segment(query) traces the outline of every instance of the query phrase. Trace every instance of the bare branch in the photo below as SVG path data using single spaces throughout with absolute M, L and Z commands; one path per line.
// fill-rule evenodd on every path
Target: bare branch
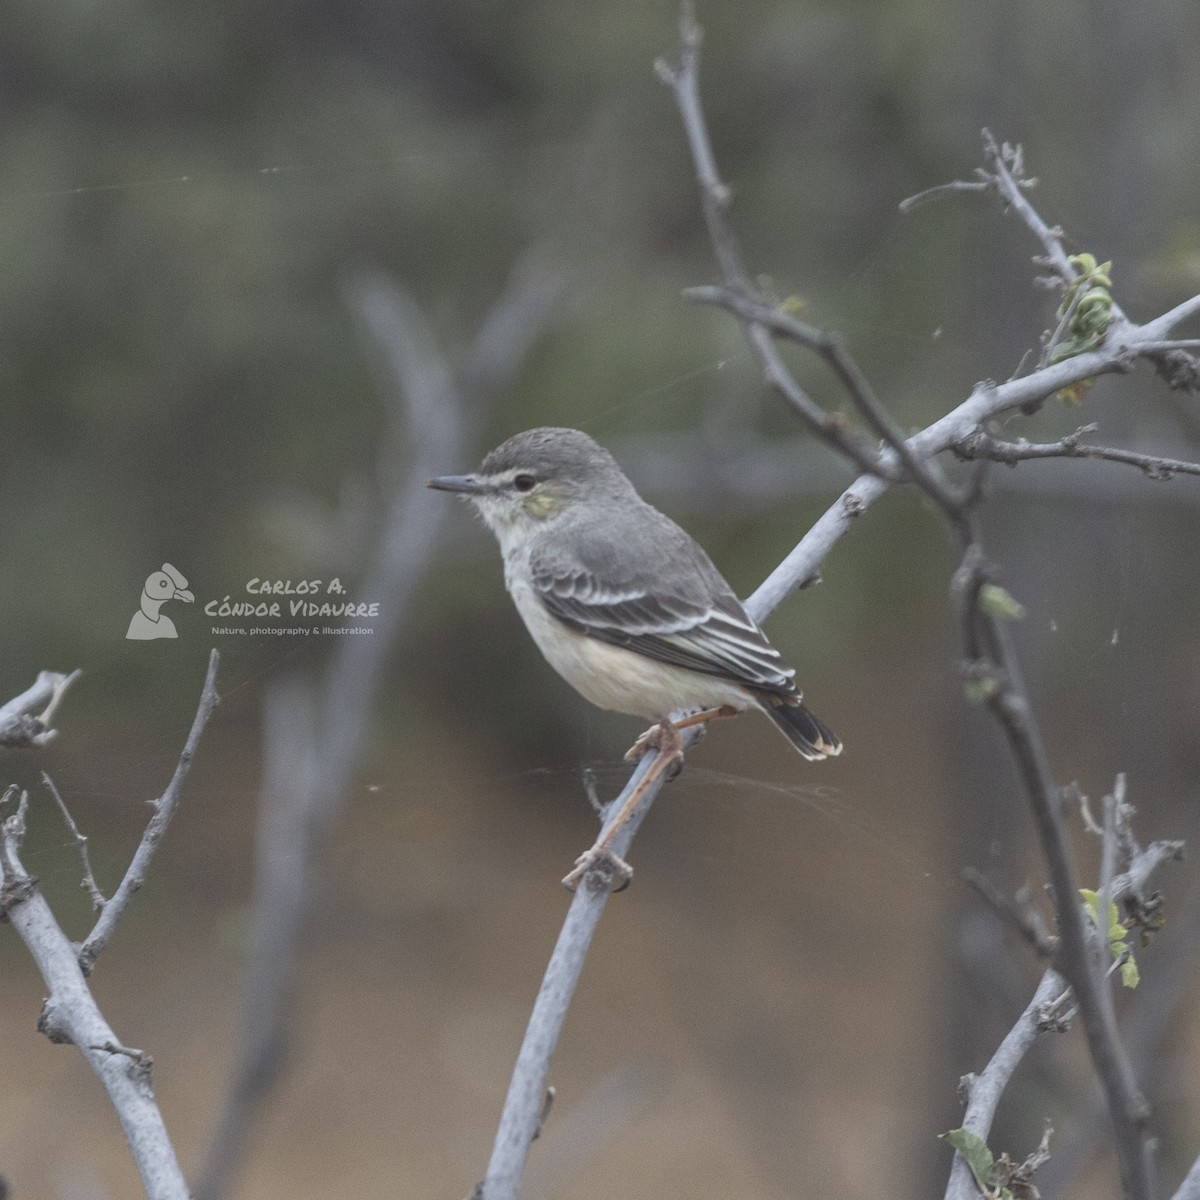
M 678 107 L 695 166 L 704 217 L 728 289 L 736 295 L 750 296 L 752 291 L 738 242 L 727 217 L 732 193 L 720 179 L 699 94 L 698 72 L 701 31 L 695 20 L 692 0 L 681 3 L 679 61 L 674 67 L 661 60 L 655 66 L 660 77 L 671 90 Z M 882 470 L 878 455 L 811 399 L 786 368 L 765 326 L 752 319 L 746 324 L 747 336 L 759 358 L 766 380 L 816 434 L 855 463 L 860 470 L 874 475 Z
M 36 884 L 36 880 L 27 877 L 17 864 L 15 856 L 23 844 L 26 831 L 26 822 L 29 799 L 27 792 L 13 784 L 8 787 L 0 798 L 0 806 L 8 804 L 14 796 L 18 797 L 17 806 L 13 814 L 5 819 L 0 830 L 0 913 L 6 912 L 9 905 L 23 900 Z
M 1200 464 L 1117 448 L 1081 444 L 1080 439 L 1099 428 L 1093 423 L 1081 427 L 1058 441 L 1047 443 L 1034 443 L 1022 438 L 1011 441 L 996 438 L 981 429 L 976 429 L 952 445 L 953 452 L 964 460 L 984 459 L 1014 466 L 1019 462 L 1052 458 L 1096 459 L 1136 466 L 1150 479 L 1166 481 L 1179 474 L 1200 475 Z
M 575 892 L 538 992 L 514 1069 L 481 1192 L 483 1200 L 516 1200 L 529 1148 L 539 1126 L 539 1114 L 550 1065 L 593 936 L 611 894 L 609 882 L 594 868 Z M 657 779 L 612 842 L 613 854 L 624 858 L 663 781 Z M 622 793 L 605 808 L 605 829 L 652 765 L 655 756 L 647 754 L 638 765 Z M 683 737 L 689 745 L 694 738 L 695 730 L 684 730 Z
M 926 189 L 901 201 L 898 206 L 902 214 L 907 214 L 919 206 L 950 194 L 966 192 L 975 193 L 988 190 L 990 183 L 986 180 L 964 181 L 958 180 Z
M 1142 328 L 1152 348 L 1157 348 L 1153 343 L 1154 338 L 1164 338 L 1179 324 L 1200 313 L 1200 294 L 1189 298 L 1155 319 L 1146 323 Z
M 693 301 L 721 306 L 733 312 L 750 326 L 760 326 L 777 335 L 812 349 L 828 363 L 869 425 L 894 453 L 906 476 L 915 481 L 948 512 L 954 510 L 959 502 L 931 461 L 916 457 L 909 448 L 902 432 L 880 402 L 869 382 L 846 348 L 842 338 L 804 323 L 778 308 L 768 305 L 751 295 L 725 287 L 688 288 L 684 294 Z
M 1048 226 L 1026 198 L 1023 192 L 1035 185 L 1036 180 L 1025 177 L 1022 147 L 998 142 L 986 128 L 983 132 L 984 150 L 990 169 L 980 168 L 977 173 L 986 188 L 994 188 L 1005 203 L 1029 229 L 1042 246 L 1046 256 L 1036 261 L 1052 269 L 1056 281 L 1069 286 L 1079 276 L 1061 245 L 1062 230 Z M 1193 392 L 1200 391 L 1200 360 L 1181 347 L 1156 344 L 1177 324 L 1200 309 L 1200 297 L 1194 297 L 1140 329 L 1138 354 L 1148 359 L 1170 388 Z M 1121 308 L 1114 301 L 1108 335 L 1109 343 L 1120 340 L 1133 326 Z M 1053 345 L 1066 319 L 1065 315 L 1059 329 L 1048 345 Z M 964 190 L 964 186 L 956 183 L 947 186 L 952 190 Z M 926 196 L 937 193 L 940 189 L 932 189 Z
M 32 686 L 0 707 L 0 748 L 41 748 L 57 737 L 57 731 L 52 728 L 51 721 L 67 690 L 82 674 L 77 670 L 68 675 L 47 671 L 40 672 L 36 681 Z M 34 710 L 44 706 L 43 712 L 35 716 Z
M 143 883 L 155 853 L 180 802 L 183 784 L 208 720 L 218 701 L 215 683 L 220 657 L 215 648 L 210 654 L 207 672 L 197 711 L 173 776 L 162 796 L 154 804 L 154 811 L 122 881 L 101 912 L 90 934 L 79 949 L 79 963 L 85 975 L 90 974 L 96 960 L 108 944 L 123 913 Z
M 1048 935 L 1040 915 L 1033 909 L 1026 910 L 1012 899 L 984 874 L 973 867 L 968 867 L 964 872 L 965 881 L 987 902 L 1006 924 L 1010 924 L 1038 954 L 1045 958 L 1052 957 L 1057 947 L 1056 940 Z
M 1149 1109 L 1138 1092 L 1096 977 L 1092 973 L 1083 918 L 1073 899 L 1076 889 L 1056 788 L 1007 633 L 1000 620 L 978 603 L 980 586 L 967 589 L 972 601 L 963 618 L 972 665 L 990 673 L 989 706 L 1005 731 L 1034 812 L 1059 908 L 1063 970 L 1074 987 L 1093 1060 L 1107 1095 L 1116 1134 L 1116 1147 L 1126 1188 L 1135 1200 L 1149 1200 L 1148 1143 L 1143 1130 Z M 1058 234 L 1047 226 L 1022 194 L 1032 182 L 1024 177 L 1021 149 L 998 144 L 985 132 L 985 145 L 999 192 L 1043 244 L 1049 264 L 1066 284 L 1077 276 L 1060 245 Z M 710 148 L 705 156 L 694 153 L 698 141 L 707 146 L 707 135 L 699 108 L 695 75 L 697 38 L 688 6 L 684 5 L 684 53 L 677 71 L 664 74 L 675 93 L 692 147 L 702 187 L 712 165 Z M 912 476 L 945 511 L 964 542 L 964 569 L 984 580 L 983 557 L 970 528 L 964 500 L 957 505 L 941 488 L 929 487 L 927 474 Z M 858 481 L 843 498 L 842 528 L 828 531 L 837 536 L 888 483 L 882 472 L 873 472 L 873 478 Z M 1112 359 L 1109 369 L 1124 369 L 1128 345 L 1137 335 L 1114 307 L 1114 325 L 1108 340 L 1125 342 L 1125 352 Z M 705 204 L 710 231 L 727 225 L 723 207 Z M 743 320 L 755 349 L 769 333 L 764 325 Z M 744 273 L 731 272 L 722 257 L 730 287 L 745 292 Z M 972 626 L 979 628 L 988 651 L 986 655 L 973 646 Z M 1024 379 L 1044 380 L 1055 364 L 1044 364 Z M 850 395 L 860 402 L 861 390 L 849 384 Z M 726 249 L 733 241 L 727 230 L 721 234 Z M 1061 361 L 1078 364 L 1081 355 Z M 1005 388 L 1024 382 L 1011 380 Z
M 152 1091 L 149 1061 L 113 1049 L 121 1045 L 93 999 L 74 948 L 55 919 L 34 878 L 28 875 L 20 863 L 14 838 L 4 830 L 4 889 L 6 915 L 36 962 L 49 992 L 38 1027 L 52 1041 L 74 1043 L 102 1083 L 116 1112 L 150 1200 L 188 1200 L 189 1193 Z
M 680 42 L 678 64 L 673 66 L 661 59 L 654 64 L 659 77 L 672 91 L 678 105 L 700 188 L 702 208 L 712 244 L 727 283 L 738 291 L 748 291 L 748 277 L 736 238 L 726 218 L 732 199 L 730 189 L 720 178 L 709 136 L 698 87 L 698 70 L 702 31 L 696 21 L 693 0 L 682 0 L 680 7 L 679 34 Z
M 982 133 L 985 155 L 991 168 L 991 177 L 1006 205 L 1012 209 L 1042 245 L 1046 256 L 1046 265 L 1050 266 L 1064 283 L 1071 283 L 1077 274 L 1061 245 L 1062 231 L 1049 227 L 1026 198 L 1023 192 L 1037 183 L 1024 175 L 1023 153 L 1021 147 L 997 142 L 991 132 L 985 128 Z
M 1182 840 L 1156 840 L 1139 853 L 1130 864 L 1127 871 L 1114 877 L 1112 887 L 1113 900 L 1119 900 L 1126 897 L 1133 897 L 1140 901 L 1144 898 L 1145 887 L 1150 876 L 1168 861 L 1183 861 L 1185 845 Z
M 965 1076 L 960 1083 L 960 1089 L 966 1097 L 967 1104 L 962 1126 L 986 1141 L 999 1103 L 1016 1069 L 1034 1043 L 1042 1027 L 1042 1013 L 1046 1006 L 1067 989 L 1067 983 L 1057 971 L 1049 969 L 1044 974 L 1032 998 L 1012 1028 L 1004 1038 L 984 1069 L 980 1073 Z M 955 1153 L 944 1200 L 977 1200 L 979 1190 L 967 1164 L 960 1154 Z
M 989 650 L 994 688 L 985 700 L 1004 733 L 1029 800 L 1055 897 L 1059 924 L 1059 968 L 1074 991 L 1093 1064 L 1106 1096 L 1123 1183 L 1130 1200 L 1150 1200 L 1150 1145 L 1146 1130 L 1150 1107 L 1139 1091 L 1094 966 L 1083 914 L 1075 898 L 1079 895 L 1063 816 L 1061 791 L 1054 782 L 1041 733 L 1037 725 L 1008 631 L 1001 620 L 979 603 L 977 590 L 974 614 Z
M 92 870 L 88 848 L 88 840 L 80 831 L 57 788 L 47 773 L 43 772 L 42 779 L 58 806 L 65 823 L 77 847 L 83 871 L 83 875 L 80 886 L 87 891 L 95 912 L 101 912 L 107 902 L 97 884 Z
M 1032 1046 L 1039 1032 L 1064 1029 L 1066 1017 L 1046 1018 L 1050 1012 L 1061 1007 L 1071 996 L 1071 988 L 1062 974 L 1052 968 L 1045 972 L 1031 1000 L 982 1072 L 964 1077 L 960 1085 L 967 1102 L 963 1126 L 986 1140 L 1000 1101 L 1017 1066 Z M 1141 896 L 1151 874 L 1168 861 L 1179 858 L 1183 848 L 1182 842 L 1155 842 L 1135 855 L 1126 872 L 1111 877 L 1110 899 L 1117 903 Z M 944 1200 L 975 1200 L 979 1193 L 966 1163 L 956 1153 Z M 996 907 L 1005 921 L 1012 919 L 1013 905 L 988 882 L 983 894 Z M 1015 909 L 1022 921 L 1026 915 Z M 1103 1113 L 1097 1113 L 1097 1120 L 1103 1120 Z M 1029 930 L 1036 935 L 1036 924 Z
M 49 992 L 37 1026 L 52 1042 L 75 1044 L 101 1082 L 117 1114 L 149 1200 L 188 1200 L 189 1192 L 153 1094 L 150 1056 L 123 1046 L 102 1015 L 88 987 L 81 956 L 61 928 L 40 891 L 37 879 L 26 871 L 19 857 L 29 799 L 23 791 L 16 811 L 0 824 L 0 910 L 20 937 L 36 963 Z M 71 678 L 47 672 L 39 677 L 39 684 L 3 708 L 10 712 L 26 712 L 50 698 L 50 706 L 41 721 L 48 731 L 52 709 Z M 85 869 L 85 881 L 92 878 L 85 843 L 49 777 L 43 777 L 75 838 Z M 206 688 L 211 688 L 215 651 Z

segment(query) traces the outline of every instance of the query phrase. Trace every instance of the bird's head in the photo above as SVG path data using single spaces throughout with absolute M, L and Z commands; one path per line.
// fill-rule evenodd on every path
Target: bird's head
M 486 456 L 478 472 L 466 475 L 439 477 L 428 482 L 430 487 L 459 494 L 472 503 L 504 547 L 517 544 L 539 529 L 585 504 L 636 497 L 635 491 L 610 453 L 585 434 L 573 429 L 547 427 L 530 430 L 513 436 Z

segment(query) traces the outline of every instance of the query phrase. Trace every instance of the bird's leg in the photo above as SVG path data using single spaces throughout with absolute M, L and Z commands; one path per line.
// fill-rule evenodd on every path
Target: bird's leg
M 591 869 L 602 863 L 608 867 L 613 891 L 623 890 L 632 879 L 632 868 L 611 850 L 611 845 L 616 835 L 627 822 L 648 790 L 659 777 L 682 757 L 682 739 L 675 725 L 665 719 L 648 732 L 654 735 L 653 745 L 657 752 L 656 757 L 638 784 L 634 787 L 617 813 L 591 848 L 577 859 L 574 867 L 561 882 L 572 892 Z
M 663 725 L 670 724 L 675 731 L 706 724 L 715 719 L 737 716 L 742 711 L 728 704 L 717 707 L 702 710 L 673 723 L 663 721 L 642 733 L 624 756 L 627 761 L 639 761 L 649 749 L 658 749 Z

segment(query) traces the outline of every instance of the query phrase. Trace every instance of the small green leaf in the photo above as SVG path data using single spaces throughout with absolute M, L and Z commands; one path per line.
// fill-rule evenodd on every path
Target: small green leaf
M 1109 925 L 1108 934 L 1110 941 L 1124 943 L 1127 931 L 1121 921 L 1116 903 L 1110 901 L 1109 910 Z
M 1026 609 L 1006 589 L 998 585 L 989 583 L 982 586 L 979 593 L 979 601 L 984 610 L 994 617 L 1006 620 L 1021 620 L 1026 614 Z
M 1140 974 L 1126 938 L 1129 931 L 1121 921 L 1118 907 L 1115 902 L 1110 901 L 1109 905 L 1107 934 L 1110 952 L 1115 961 L 1125 959 L 1120 968 L 1122 984 L 1128 988 L 1135 988 L 1140 981 Z M 1080 888 L 1080 893 L 1085 902 L 1093 925 L 1099 927 L 1100 895 L 1091 889 Z
M 1130 954 L 1120 968 L 1121 979 L 1123 986 L 1129 989 L 1136 988 L 1140 981 L 1140 974 L 1134 957 Z
M 976 1134 L 962 1127 L 938 1135 L 945 1140 L 959 1153 L 967 1164 L 981 1190 L 988 1194 L 993 1194 L 997 1181 L 993 1156 L 985 1141 Z

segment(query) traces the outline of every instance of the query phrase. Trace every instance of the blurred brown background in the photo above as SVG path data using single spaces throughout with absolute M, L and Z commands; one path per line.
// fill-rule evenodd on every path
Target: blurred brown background
M 647 497 L 689 526 L 743 594 L 752 590 L 850 478 L 766 393 L 731 319 L 684 304 L 679 290 L 716 276 L 676 115 L 650 64 L 676 47 L 673 4 L 327 0 L 195 4 L 13 1 L 0 14 L 0 615 L 0 699 L 18 693 L 40 668 L 83 669 L 49 752 L 0 758 L 0 783 L 26 783 L 36 800 L 26 859 L 73 935 L 88 928 L 76 858 L 37 780 L 48 769 L 88 835 L 102 887 L 113 888 L 183 745 L 211 644 L 224 654 L 217 709 L 166 845 L 94 978 L 97 998 L 120 1037 L 154 1054 L 157 1091 L 185 1169 L 199 1173 L 234 1061 L 249 935 L 265 692 L 283 678 L 321 678 L 337 638 L 214 636 L 202 606 L 258 578 L 341 578 L 355 600 L 363 593 L 388 496 L 408 478 L 420 431 L 394 432 L 394 379 L 352 299 L 364 278 L 410 294 L 454 367 L 513 278 L 542 280 L 557 299 L 515 377 L 464 415 L 462 471 L 504 436 L 535 423 L 581 426 L 617 452 Z M 946 588 L 953 559 L 935 515 L 910 495 L 892 495 L 865 517 L 824 566 L 824 583 L 782 606 L 768 630 L 847 749 L 839 762 L 808 767 L 759 719 L 717 727 L 656 805 L 635 848 L 636 883 L 606 914 L 553 1068 L 559 1104 L 529 1163 L 528 1196 L 769 1200 L 941 1194 L 959 1075 L 979 1067 L 1027 999 L 1037 967 L 959 881 L 971 863 L 1010 889 L 1043 881 L 1021 798 L 984 715 L 964 707 Z M 958 403 L 979 378 L 1007 376 L 1050 321 L 1055 299 L 1031 286 L 1033 242 L 989 202 L 958 196 L 900 218 L 899 199 L 972 170 L 983 125 L 1025 144 L 1041 213 L 1068 230 L 1068 248 L 1114 259 L 1115 294 L 1136 320 L 1200 289 L 1198 11 L 1191 3 L 790 3 L 705 3 L 704 101 L 750 263 L 815 323 L 843 331 L 899 420 L 916 428 Z M 582 771 L 613 795 L 636 723 L 590 709 L 541 663 L 504 595 L 494 547 L 464 510 L 447 505 L 435 554 L 420 557 L 350 791 L 313 881 L 290 1057 L 254 1128 L 231 1197 L 464 1197 L 482 1173 L 522 1026 L 567 902 L 557 880 L 595 833 Z M 985 533 L 1027 615 L 1017 631 L 1058 775 L 1098 797 L 1124 769 L 1144 836 L 1197 836 L 1196 482 L 1153 483 L 1115 466 L 1038 462 L 996 477 Z M 76 1053 L 35 1033 L 43 984 L 8 930 L 0 941 L 0 1169 L 17 1200 L 79 1200 L 140 1194 L 114 1115 Z M 1120 1000 L 1157 1106 L 1167 1183 L 1198 1153 L 1191 866 L 1166 877 L 1173 925 L 1142 957 L 1143 992 Z M 1071 1123 L 1092 1094 L 1076 1033 L 1043 1047 L 1017 1077 L 992 1144 L 1023 1155 L 1053 1118 L 1065 1145 L 1055 1194 L 1116 1195 L 1104 1148 Z M 1050 437 L 1097 419 L 1103 441 L 1200 456 L 1198 411 L 1141 370 L 1097 385 L 1081 411 L 1053 404 L 1008 432 Z M 167 560 L 186 574 L 200 603 L 171 606 L 177 641 L 125 641 L 143 579 Z M 820 368 L 798 359 L 797 372 L 823 403 L 842 400 Z

